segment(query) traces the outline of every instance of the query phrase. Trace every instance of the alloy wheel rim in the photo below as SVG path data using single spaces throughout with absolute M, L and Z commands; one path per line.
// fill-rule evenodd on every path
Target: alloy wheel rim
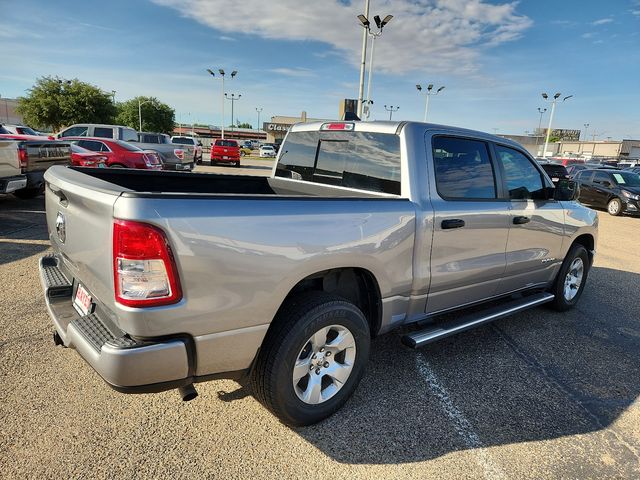
M 615 214 L 618 213 L 620 206 L 618 202 L 617 201 L 613 201 L 609 203 L 609 211 L 611 214 Z
M 582 259 L 578 257 L 573 260 L 565 278 L 564 286 L 564 290 L 563 292 L 565 300 L 572 301 L 576 296 L 581 286 L 584 274 L 584 263 Z
M 345 327 L 341 325 L 331 325 L 320 329 L 305 342 L 296 359 L 292 374 L 292 379 L 294 390 L 298 398 L 303 402 L 310 405 L 315 405 L 325 402 L 337 394 L 351 376 L 356 357 L 356 343 L 352 333 Z

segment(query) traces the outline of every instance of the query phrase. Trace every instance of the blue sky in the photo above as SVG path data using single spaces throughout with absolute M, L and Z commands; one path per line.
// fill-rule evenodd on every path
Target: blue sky
M 226 82 L 226 92 L 243 94 L 236 104 L 236 117 L 242 122 L 257 123 L 256 107 L 263 107 L 262 122 L 273 115 L 298 115 L 304 109 L 310 117 L 335 118 L 340 98 L 356 98 L 361 29 L 354 16 L 363 11 L 364 0 L 271 0 L 176 0 L 85 2 L 73 0 L 1 2 L 3 14 L 0 18 L 0 96 L 13 98 L 24 94 L 39 75 L 55 75 L 87 81 L 107 91 L 116 90 L 117 101 L 140 95 L 155 96 L 175 108 L 177 120 L 220 125 L 220 83 L 206 73 L 206 68 L 240 71 L 235 80 Z M 517 2 L 470 0 L 371 0 L 371 15 L 396 15 L 377 43 L 372 93 L 374 120 L 387 118 L 383 104 L 401 106 L 393 119 L 422 120 L 424 100 L 415 89 L 415 83 L 446 85 L 446 89 L 431 101 L 429 121 L 494 132 L 519 134 L 536 129 L 539 117 L 536 107 L 547 107 L 539 94 L 543 91 L 575 96 L 557 108 L 553 127 L 583 129 L 586 122 L 599 138 L 640 138 L 640 0 L 586 1 L 525 1 Z M 228 104 L 225 124 L 231 121 Z

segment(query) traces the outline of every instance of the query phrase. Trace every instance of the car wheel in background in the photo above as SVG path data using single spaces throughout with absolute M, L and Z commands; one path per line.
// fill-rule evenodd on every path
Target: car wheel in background
M 623 210 L 621 200 L 618 198 L 613 198 L 608 202 L 607 206 L 607 210 L 610 215 L 617 216 L 621 215 Z
M 360 310 L 354 305 L 341 297 L 317 291 L 302 293 L 290 299 L 281 307 L 264 340 L 251 375 L 253 392 L 256 398 L 287 425 L 301 426 L 314 424 L 335 413 L 351 396 L 362 378 L 369 355 L 370 343 L 370 334 L 368 322 Z
M 237 162 L 233 165 L 237 168 L 239 168 L 241 166 L 240 163 L 241 162 Z

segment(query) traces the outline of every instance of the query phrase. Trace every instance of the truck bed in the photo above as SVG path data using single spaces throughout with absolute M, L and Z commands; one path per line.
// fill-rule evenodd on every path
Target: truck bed
M 170 195 L 188 196 L 199 195 L 211 196 L 230 195 L 279 197 L 290 196 L 369 198 L 383 198 L 387 195 L 372 192 L 356 191 L 328 185 L 306 183 L 283 178 L 273 178 L 252 176 L 203 173 L 192 173 L 115 169 L 93 169 L 73 167 L 69 168 L 113 185 L 121 187 L 123 196 L 130 197 L 154 197 Z

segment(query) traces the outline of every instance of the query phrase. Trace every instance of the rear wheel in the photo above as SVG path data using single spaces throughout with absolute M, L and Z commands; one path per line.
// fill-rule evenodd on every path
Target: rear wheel
M 121 169 L 126 168 L 128 168 L 123 165 L 119 164 L 111 164 L 109 168 Z
M 621 200 L 618 198 L 613 198 L 608 202 L 607 206 L 607 210 L 610 215 L 617 216 L 621 215 L 623 210 Z
M 368 323 L 361 311 L 354 305 L 340 297 L 322 292 L 308 292 L 291 299 L 279 312 L 263 343 L 252 373 L 253 394 L 286 425 L 301 426 L 316 423 L 335 413 L 351 396 L 362 377 L 369 354 L 370 336 Z
M 241 167 L 240 166 L 240 162 L 237 162 L 233 165 L 237 168 Z
M 565 311 L 574 307 L 582 294 L 586 281 L 590 265 L 590 261 L 588 253 L 584 246 L 577 244 L 573 244 L 562 265 L 552 288 L 555 297 L 550 306 L 558 311 Z

